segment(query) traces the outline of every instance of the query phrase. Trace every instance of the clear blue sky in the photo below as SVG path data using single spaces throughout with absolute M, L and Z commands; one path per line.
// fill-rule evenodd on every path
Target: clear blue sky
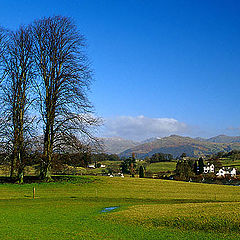
M 95 81 L 92 86 L 91 99 L 99 116 L 108 119 L 115 119 L 121 116 L 130 116 L 134 118 L 143 115 L 149 119 L 162 118 L 174 119 L 189 126 L 187 131 L 181 134 L 208 136 L 221 133 L 232 135 L 240 135 L 240 110 L 239 106 L 240 100 L 240 0 L 160 0 L 156 1 L 138 0 L 52 0 L 0 0 L 0 24 L 13 29 L 22 24 L 26 24 L 41 16 L 62 15 L 73 17 L 79 28 L 88 40 L 88 54 L 91 60 L 95 73 Z M 225 130 L 229 127 L 233 130 Z

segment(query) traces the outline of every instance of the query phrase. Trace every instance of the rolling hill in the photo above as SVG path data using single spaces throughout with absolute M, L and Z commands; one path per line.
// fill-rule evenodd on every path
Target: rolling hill
M 240 142 L 230 142 L 226 143 L 212 142 L 209 140 L 204 141 L 203 139 L 200 140 L 188 137 L 184 137 L 176 135 L 173 135 L 159 139 L 132 147 L 120 153 L 120 157 L 127 157 L 131 155 L 133 151 L 137 157 L 142 158 L 146 157 L 158 152 L 166 153 L 170 153 L 175 157 L 180 156 L 184 152 L 191 157 L 198 157 L 204 155 L 216 153 L 220 151 L 230 151 L 234 149 L 240 150 Z M 214 140 L 212 137 L 212 141 L 218 141 Z M 219 139 L 221 138 L 216 138 Z
M 236 143 L 236 142 L 240 143 L 240 136 L 232 136 L 222 135 L 218 135 L 218 136 L 207 139 L 206 141 L 210 142 L 219 143 Z

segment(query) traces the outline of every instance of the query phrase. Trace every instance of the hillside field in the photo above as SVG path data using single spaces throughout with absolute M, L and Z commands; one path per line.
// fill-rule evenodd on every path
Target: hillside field
M 0 184 L 0 209 L 1 213 L 0 224 L 0 239 L 129 239 L 240 239 L 239 227 L 240 217 L 240 187 L 181 182 L 153 179 L 148 179 L 111 177 L 65 177 L 64 181 L 56 183 L 39 183 L 19 185 L 11 184 Z M 100 212 L 107 207 L 119 207 L 111 212 Z M 32 199 L 32 188 L 36 187 L 36 198 Z
M 162 162 L 152 163 L 147 166 L 146 171 L 150 171 L 154 173 L 160 172 L 163 171 L 174 171 L 176 168 L 177 161 L 173 161 L 169 162 Z

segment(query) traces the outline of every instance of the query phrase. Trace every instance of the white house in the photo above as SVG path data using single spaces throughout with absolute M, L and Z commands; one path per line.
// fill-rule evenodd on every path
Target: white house
M 222 167 L 218 172 L 218 173 L 215 174 L 218 176 L 223 176 L 224 177 L 226 175 L 230 175 L 232 177 L 236 176 L 236 168 L 229 168 L 231 167 L 226 168 Z
M 89 163 L 88 168 L 96 168 L 96 164 L 90 164 Z M 107 166 L 102 164 L 101 163 L 100 168 L 105 168 Z
M 88 168 L 95 168 L 95 164 L 90 164 L 89 163 Z
M 214 168 L 215 170 L 214 164 L 212 164 L 208 163 L 206 166 L 205 165 L 203 169 L 205 174 L 210 173 L 214 173 Z

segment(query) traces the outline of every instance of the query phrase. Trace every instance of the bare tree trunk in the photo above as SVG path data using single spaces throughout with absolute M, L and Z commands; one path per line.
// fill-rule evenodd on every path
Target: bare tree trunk
M 51 136 L 50 133 L 50 125 L 48 122 L 46 125 L 44 139 L 44 147 L 43 160 L 41 168 L 41 172 L 40 177 L 43 179 L 47 180 L 51 180 L 51 170 L 52 152 Z
M 91 140 L 93 138 L 88 128 L 90 126 L 96 126 L 98 122 L 96 118 L 90 116 L 92 107 L 86 96 L 86 90 L 88 90 L 91 76 L 86 57 L 83 53 L 82 49 L 84 45 L 84 38 L 77 30 L 71 19 L 65 17 L 57 16 L 36 20 L 32 26 L 34 39 L 35 51 L 35 61 L 41 81 L 37 84 L 36 88 L 38 92 L 40 109 L 44 126 L 44 132 L 43 157 L 41 173 L 41 178 L 46 179 L 50 179 L 53 152 L 58 148 L 59 151 L 66 151 L 67 147 L 70 148 L 77 145 L 75 140 L 77 135 L 84 135 Z M 89 114 L 88 116 L 83 114 Z
M 3 65 L 4 79 L 1 86 L 1 95 L 3 116 L 5 116 L 5 125 L 8 130 L 4 130 L 5 134 L 4 139 L 9 138 L 12 144 L 12 152 L 11 169 L 10 174 L 11 178 L 21 183 L 23 182 L 24 168 L 24 161 L 26 150 L 26 142 L 25 137 L 29 130 L 27 126 L 26 110 L 29 106 L 28 91 L 31 81 L 33 77 L 32 42 L 29 29 L 22 27 L 15 32 L 10 32 L 8 40 L 6 44 L 6 50 L 3 57 Z M 10 141 L 6 142 L 9 144 Z
M 17 175 L 17 153 L 16 144 L 15 142 L 14 147 L 12 157 L 11 163 L 10 176 L 12 179 L 16 179 Z
M 16 99 L 16 94 L 18 94 L 14 91 L 12 91 L 13 95 L 12 108 L 12 113 L 13 131 L 14 131 L 13 136 L 13 150 L 11 166 L 11 171 L 10 176 L 12 179 L 16 179 L 18 174 L 17 175 L 18 169 L 18 164 L 17 166 L 18 158 L 18 133 L 17 120 L 17 116 Z

